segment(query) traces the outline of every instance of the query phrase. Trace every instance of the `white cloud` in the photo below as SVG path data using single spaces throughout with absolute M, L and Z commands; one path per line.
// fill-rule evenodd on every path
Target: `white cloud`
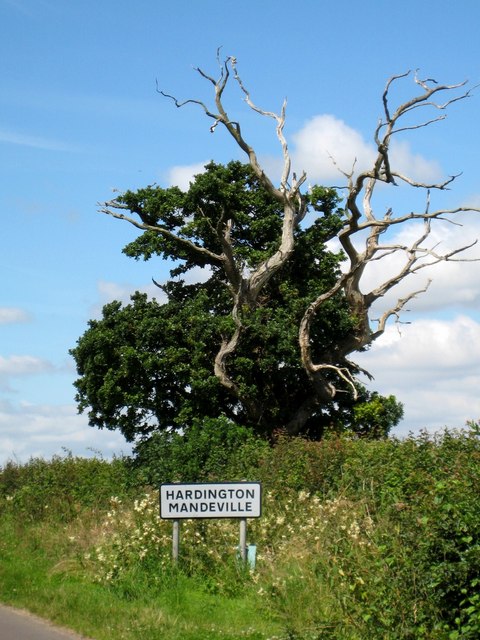
M 409 277 L 377 303 L 377 309 L 390 307 L 397 298 L 401 298 L 413 291 L 423 288 L 429 279 L 433 279 L 428 291 L 409 304 L 410 309 L 423 312 L 448 308 L 480 309 L 480 288 L 479 284 L 480 262 L 443 261 L 433 266 L 421 270 L 414 276 Z M 435 250 L 440 254 L 468 245 L 480 237 L 480 214 L 460 214 L 453 219 L 462 225 L 439 221 L 432 223 L 432 230 L 428 240 L 421 245 Z M 392 275 L 400 270 L 406 260 L 402 253 L 396 253 L 377 262 L 372 262 L 366 269 L 362 286 L 364 292 L 369 291 Z M 410 245 L 420 236 L 423 230 L 423 225 L 416 223 L 399 228 L 388 240 L 391 244 Z M 473 247 L 463 254 L 458 254 L 455 258 L 459 259 L 463 257 L 476 260 L 480 257 L 480 244 Z
M 355 355 L 354 360 L 374 375 L 375 379 L 370 387 L 386 394 L 394 394 L 405 406 L 405 419 L 397 429 L 398 434 L 423 428 L 438 429 L 447 426 L 451 428 L 462 428 L 468 419 L 478 419 L 480 415 L 480 324 L 467 316 L 459 315 L 454 320 L 422 319 L 401 328 L 401 335 L 395 326 L 390 326 L 384 335 L 374 344 L 369 352 Z
M 410 325 L 402 327 L 390 326 L 385 335 L 377 341 L 376 355 L 373 359 L 375 365 L 382 363 L 382 367 L 394 371 L 405 370 L 410 372 L 413 377 L 422 377 L 427 372 L 434 369 L 437 377 L 448 376 L 458 371 L 465 375 L 471 370 L 480 370 L 480 324 L 470 317 L 463 315 L 457 315 L 454 320 L 443 320 L 431 318 L 417 320 Z
M 356 173 L 371 167 L 376 156 L 376 149 L 373 143 L 366 141 L 360 133 L 333 115 L 324 114 L 313 117 L 297 132 L 292 137 L 293 143 L 292 159 L 298 173 L 305 169 L 310 182 L 341 184 L 346 181 L 340 172 L 350 173 L 354 167 Z M 397 171 L 417 180 L 422 180 L 428 182 L 438 180 L 442 174 L 438 162 L 433 162 L 413 152 L 407 142 L 394 139 L 391 145 L 391 169 Z
M 441 168 L 438 162 L 432 160 L 428 160 L 419 154 L 413 152 L 409 143 L 398 139 L 393 139 L 391 144 L 390 151 L 391 166 L 393 171 L 425 183 L 433 183 L 440 181 L 444 178 Z
M 120 301 L 124 304 L 130 303 L 131 296 L 137 291 L 147 294 L 149 298 L 155 298 L 161 305 L 167 301 L 167 296 L 158 286 L 153 283 L 139 287 L 132 284 L 110 282 L 101 280 L 97 284 L 100 300 L 99 304 L 95 306 L 94 312 L 95 318 L 100 316 L 103 305 L 114 300 Z M 183 280 L 188 284 L 192 284 L 204 282 L 210 277 L 211 271 L 208 266 L 204 268 L 195 267 L 190 270 L 179 278 Z M 166 280 L 160 280 L 158 284 L 163 284 Z
M 130 301 L 130 296 L 134 293 L 136 289 L 133 285 L 122 283 L 109 282 L 101 280 L 97 284 L 98 291 L 100 295 L 102 303 L 103 304 L 110 302 L 114 300 L 118 300 L 125 303 Z
M 184 191 L 188 190 L 190 184 L 193 180 L 195 175 L 204 173 L 206 161 L 189 165 L 180 165 L 171 167 L 167 174 L 167 183 L 172 186 L 177 186 Z
M 33 375 L 53 370 L 53 365 L 46 361 L 36 357 L 27 355 L 13 355 L 7 358 L 0 356 L 0 378 L 4 376 L 16 376 Z
M 338 171 L 350 172 L 355 164 L 356 170 L 366 169 L 373 161 L 375 154 L 373 146 L 367 143 L 360 134 L 341 120 L 332 115 L 317 115 L 311 119 L 296 133 L 292 137 L 294 144 L 294 150 L 292 154 L 293 164 L 299 171 L 306 170 L 309 180 L 322 182 L 339 180 L 341 175 Z
M 0 356 L 0 390 L 11 392 L 13 390 L 11 384 L 11 379 L 44 374 L 55 370 L 53 364 L 45 360 L 29 355 L 14 355 L 7 357 Z
M 193 284 L 205 282 L 208 280 L 212 273 L 210 267 L 206 266 L 207 267 L 195 267 L 189 271 L 181 277 L 185 282 L 187 284 Z
M 27 134 L 5 129 L 0 129 L 0 142 L 17 145 L 30 147 L 48 151 L 68 151 L 66 152 L 76 151 L 77 149 L 71 145 L 58 140 Z
M 19 308 L 9 307 L 0 307 L 0 325 L 9 324 L 14 324 L 27 322 L 31 319 L 29 314 L 24 310 Z
M 93 317 L 98 318 L 102 316 L 102 309 L 104 305 L 115 300 L 121 301 L 123 305 L 131 303 L 131 296 L 137 291 L 147 294 L 149 298 L 154 298 L 161 304 L 166 302 L 166 296 L 160 288 L 153 283 L 139 287 L 129 283 L 118 283 L 100 280 L 97 284 L 100 301 L 92 308 L 91 313 Z
M 41 457 L 48 458 L 55 454 L 62 454 L 65 450 L 71 451 L 73 455 L 89 456 L 98 451 L 106 458 L 124 453 L 131 453 L 131 448 L 119 432 L 102 431 L 88 426 L 86 417 L 77 413 L 74 405 L 37 405 L 26 403 L 15 405 L 3 402 L 0 406 L 0 466 L 10 459 L 25 462 L 31 457 Z
M 299 175 L 305 169 L 309 181 L 324 184 L 342 184 L 346 181 L 342 173 L 349 173 L 354 169 L 356 173 L 371 167 L 376 157 L 376 147 L 372 142 L 365 140 L 362 134 L 337 117 L 327 114 L 321 114 L 310 119 L 296 132 L 292 134 L 291 155 L 293 167 Z M 419 181 L 434 182 L 442 178 L 441 168 L 437 162 L 429 160 L 414 152 L 407 141 L 392 139 L 390 152 L 392 169 Z M 169 185 L 176 185 L 185 191 L 196 174 L 204 173 L 206 161 L 189 165 L 180 165 L 171 167 L 166 176 Z M 263 157 L 262 163 L 270 175 L 279 177 L 282 169 L 282 160 L 276 157 Z

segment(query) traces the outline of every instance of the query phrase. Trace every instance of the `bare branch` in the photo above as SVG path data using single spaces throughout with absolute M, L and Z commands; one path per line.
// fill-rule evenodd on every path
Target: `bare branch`
M 376 339 L 384 333 L 387 321 L 394 315 L 399 319 L 400 312 L 403 311 L 408 303 L 419 295 L 425 293 L 428 289 L 432 281 L 429 279 L 424 287 L 407 295 L 405 298 L 398 299 L 396 305 L 383 313 L 381 317 L 377 321 L 377 330 L 372 335 L 372 341 Z
M 437 210 L 433 212 L 425 213 L 416 213 L 412 212 L 398 217 L 391 217 L 389 220 L 379 219 L 366 220 L 366 221 L 356 225 L 355 229 L 346 228 L 340 232 L 339 237 L 346 236 L 351 236 L 355 233 L 373 227 L 381 229 L 385 231 L 390 227 L 397 226 L 410 221 L 417 220 L 443 220 L 455 224 L 445 216 L 455 215 L 462 212 L 469 213 L 480 212 L 480 208 L 470 207 L 459 207 L 454 209 Z M 426 188 L 422 185 L 412 184 L 420 188 Z
M 217 233 L 222 247 L 222 256 L 224 268 L 230 282 L 234 303 L 233 315 L 235 320 L 236 328 L 233 334 L 224 340 L 215 360 L 215 371 L 222 384 L 233 393 L 240 394 L 240 389 L 230 377 L 227 370 L 227 361 L 236 348 L 242 332 L 241 310 L 243 305 L 254 306 L 262 289 L 290 258 L 294 247 L 294 231 L 305 215 L 307 209 L 305 196 L 301 195 L 300 190 L 307 178 L 304 172 L 299 178 L 293 173 L 290 185 L 291 162 L 287 142 L 283 132 L 286 115 L 286 99 L 279 114 L 259 108 L 253 101 L 238 72 L 236 57 L 228 56 L 221 65 L 217 50 L 217 58 L 220 68 L 220 77 L 216 80 L 197 67 L 197 72 L 214 87 L 215 112 L 200 100 L 188 100 L 180 102 L 171 95 L 161 92 L 166 97 L 172 99 L 177 107 L 192 104 L 200 106 L 206 115 L 215 121 L 209 130 L 213 132 L 221 123 L 246 154 L 250 164 L 260 182 L 273 197 L 283 205 L 284 213 L 281 237 L 276 251 L 252 270 L 248 277 L 241 277 L 241 267 L 236 264 L 231 244 L 230 231 L 228 227 L 221 233 Z M 251 110 L 261 115 L 275 120 L 277 137 L 281 145 L 283 157 L 283 170 L 279 188 L 276 188 L 261 166 L 254 149 L 244 138 L 239 123 L 230 119 L 223 102 L 223 95 L 230 77 L 231 68 L 234 79 L 245 97 L 245 101 Z
M 327 364 L 318 364 L 316 365 L 312 365 L 312 373 L 320 372 L 328 370 L 332 371 L 348 385 L 351 389 L 352 395 L 355 400 L 358 398 L 358 390 L 356 385 L 355 380 L 351 372 L 348 368 Z M 332 386 L 332 391 L 333 397 L 339 391 Z
M 382 95 L 383 113 L 372 134 L 377 150 L 371 166 L 356 174 L 355 162 L 349 173 L 339 169 L 347 181 L 342 229 L 336 235 L 346 256 L 345 267 L 328 291 L 318 291 L 306 309 L 299 326 L 299 342 L 302 365 L 312 385 L 302 405 L 294 411 L 287 429 L 297 432 L 322 403 L 329 402 L 340 393 L 348 393 L 357 399 L 358 393 L 355 377 L 361 369 L 347 358 L 352 353 L 366 348 L 384 332 L 390 318 L 395 317 L 398 323 L 408 303 L 428 289 L 430 282 L 400 298 L 376 320 L 370 319 L 372 304 L 383 297 L 410 276 L 442 262 L 466 261 L 465 252 L 476 245 L 476 241 L 442 253 L 438 246 L 426 246 L 434 221 L 447 220 L 461 212 L 480 212 L 479 208 L 461 207 L 431 210 L 430 191 L 446 191 L 459 176 L 454 174 L 431 185 L 397 170 L 390 152 L 392 137 L 422 129 L 443 121 L 450 106 L 471 96 L 472 90 L 465 88 L 466 82 L 444 86 L 431 78 L 421 79 L 415 71 L 413 75 L 414 96 L 395 106 L 390 105 L 392 88 L 412 75 L 410 71 L 388 78 Z M 248 325 L 246 314 L 257 307 L 262 292 L 273 276 L 287 263 L 295 248 L 295 231 L 307 213 L 308 197 L 302 194 L 307 174 L 294 172 L 285 132 L 287 103 L 285 99 L 278 113 L 258 107 L 239 74 L 236 57 L 228 56 L 221 61 L 219 47 L 217 51 L 218 77 L 213 77 L 198 67 L 196 72 L 213 87 L 212 106 L 198 99 L 180 100 L 163 91 L 158 91 L 178 108 L 191 104 L 200 108 L 210 120 L 210 132 L 224 128 L 246 156 L 259 182 L 282 207 L 282 232 L 270 256 L 246 271 L 234 251 L 234 223 L 224 210 L 214 224 L 206 217 L 210 230 L 215 234 L 222 252 L 218 254 L 161 227 L 139 223 L 121 211 L 126 208 L 115 201 L 106 204 L 102 212 L 127 221 L 141 229 L 163 234 L 223 268 L 231 293 L 233 326 L 230 334 L 224 336 L 215 360 L 214 371 L 222 385 L 246 407 L 254 420 L 261 418 L 262 407 L 259 401 L 246 396 L 231 372 L 229 363 L 235 356 Z M 239 123 L 230 119 L 226 106 L 226 89 L 232 81 L 238 88 L 248 108 L 260 116 L 274 120 L 283 160 L 283 166 L 279 186 L 266 174 L 254 148 L 246 138 Z M 315 321 L 323 306 L 333 300 L 348 306 L 352 324 L 338 341 L 323 352 L 313 341 Z M 401 184 L 426 191 L 425 210 L 396 212 L 394 208 L 382 206 L 382 214 L 376 215 L 375 200 L 379 183 L 384 189 Z M 377 265 L 390 256 L 402 258 L 396 272 L 384 276 L 383 282 L 364 294 L 363 277 L 369 263 Z M 387 231 L 418 221 L 424 222 L 417 238 L 409 245 L 396 244 Z
M 311 377 L 325 369 L 335 371 L 337 377 L 350 389 L 354 382 L 350 368 L 342 367 L 347 355 L 369 345 L 383 333 L 388 319 L 394 316 L 398 319 L 408 302 L 428 289 L 429 284 L 401 298 L 376 321 L 376 330 L 371 328 L 369 315 L 372 304 L 409 276 L 443 261 L 467 261 L 463 253 L 475 245 L 476 241 L 442 254 L 438 252 L 436 247 L 424 247 L 423 243 L 430 234 L 432 221 L 445 220 L 451 222 L 450 217 L 461 212 L 480 212 L 478 208 L 470 207 L 430 210 L 430 190 L 446 190 L 458 176 L 454 175 L 441 182 L 433 184 L 423 183 L 399 172 L 391 166 L 389 144 L 393 135 L 426 127 L 444 119 L 445 114 L 414 124 L 398 124 L 404 116 L 419 108 L 430 108 L 444 110 L 457 101 L 470 97 L 471 89 L 440 103 L 432 98 L 442 92 L 450 93 L 465 86 L 465 82 L 453 85 L 441 85 L 432 79 L 420 80 L 416 74 L 414 81 L 424 91 L 391 110 L 389 103 L 389 94 L 393 83 L 406 78 L 410 72 L 389 78 L 382 97 L 385 120 L 379 120 L 374 136 L 378 153 L 371 168 L 360 173 L 355 179 L 352 173 L 341 172 L 348 178 L 346 203 L 345 224 L 337 236 L 349 260 L 348 267 L 330 290 L 319 295 L 306 310 L 299 329 L 299 341 L 303 366 Z M 312 362 L 311 328 L 316 315 L 323 304 L 338 295 L 343 295 L 349 306 L 352 317 L 356 319 L 351 331 L 336 347 L 337 359 L 335 363 L 330 362 L 331 354 L 324 354 L 323 361 Z M 377 218 L 372 201 L 377 182 L 396 185 L 398 181 L 427 192 L 425 211 L 396 215 L 390 207 L 381 218 Z M 398 272 L 384 280 L 378 287 L 366 294 L 361 291 L 361 280 L 366 267 L 371 262 L 378 261 L 399 252 L 405 253 L 405 260 Z M 396 226 L 417 220 L 424 221 L 424 230 L 410 247 L 396 244 L 380 244 L 380 236 Z M 365 231 L 369 231 L 362 250 L 357 249 L 353 240 Z
M 281 181 L 281 188 L 286 194 L 288 190 L 287 185 L 289 178 L 291 167 L 291 162 L 288 150 L 288 145 L 283 133 L 285 122 L 287 101 L 285 99 L 282 105 L 281 113 L 279 115 L 273 112 L 264 110 L 256 106 L 251 99 L 250 93 L 246 88 L 238 73 L 235 57 L 230 59 L 235 78 L 240 88 L 245 95 L 245 101 L 252 110 L 263 116 L 273 118 L 277 124 L 276 130 L 278 138 L 281 144 L 284 161 L 284 166 Z M 304 173 L 296 185 L 296 191 L 306 179 L 306 175 Z
M 129 208 L 115 201 L 111 201 L 101 205 L 100 212 L 111 216 L 117 219 L 123 220 L 128 222 L 137 228 L 146 231 L 150 231 L 168 237 L 182 245 L 206 257 L 215 264 L 223 261 L 223 256 L 219 255 L 180 236 L 160 226 L 147 224 L 124 214 L 116 211 L 109 207 L 121 209 Z
M 396 171 L 392 173 L 393 176 L 398 178 L 403 182 L 411 186 L 423 189 L 432 190 L 446 190 L 448 186 L 456 180 L 461 174 L 453 175 L 448 178 L 440 183 L 436 183 L 430 184 L 426 183 L 422 183 L 414 180 Z M 473 210 L 472 208 L 467 210 Z
M 391 119 L 388 104 L 389 91 L 391 86 L 394 82 L 398 80 L 407 77 L 411 72 L 410 70 L 402 74 L 393 76 L 388 79 L 382 96 L 383 106 L 384 104 L 384 110 L 387 122 L 390 122 Z

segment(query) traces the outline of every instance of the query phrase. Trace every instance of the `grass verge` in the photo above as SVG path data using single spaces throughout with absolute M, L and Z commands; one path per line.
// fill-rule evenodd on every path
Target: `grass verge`
M 248 523 L 248 542 L 257 544 L 257 566 L 254 572 L 245 571 L 237 564 L 238 523 L 229 520 L 183 521 L 181 533 L 181 561 L 176 568 L 171 565 L 171 524 L 158 518 L 158 490 L 135 484 L 130 465 L 72 459 L 34 460 L 23 466 L 12 464 L 0 471 L 0 600 L 44 616 L 94 639 L 240 640 L 477 640 L 480 636 L 480 428 L 473 424 L 470 431 L 372 442 L 348 438 L 332 438 L 321 442 L 281 439 L 244 477 L 263 481 L 263 516 Z
M 172 571 L 160 586 L 149 586 L 139 575 L 130 574 L 130 580 L 124 580 L 120 586 L 110 587 L 95 583 L 84 572 L 78 556 L 79 549 L 62 541 L 66 533 L 46 522 L 39 526 L 24 526 L 5 516 L 0 523 L 0 599 L 3 603 L 28 610 L 59 625 L 64 626 L 95 640 L 205 640 L 234 640 L 241 638 L 260 640 L 275 636 L 280 630 L 279 625 L 267 620 L 258 609 L 253 594 L 248 593 L 233 598 L 207 592 L 201 579 L 186 576 L 180 571 Z M 77 524 L 69 524 L 68 535 L 73 538 L 76 527 L 85 528 L 80 519 Z

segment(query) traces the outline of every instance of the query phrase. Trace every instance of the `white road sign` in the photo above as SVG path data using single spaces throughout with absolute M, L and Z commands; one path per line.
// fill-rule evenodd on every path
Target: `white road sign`
M 164 519 L 220 518 L 250 518 L 261 517 L 261 484 L 252 482 L 228 482 L 226 483 L 196 483 L 186 484 L 180 483 L 162 484 L 160 488 L 160 516 Z

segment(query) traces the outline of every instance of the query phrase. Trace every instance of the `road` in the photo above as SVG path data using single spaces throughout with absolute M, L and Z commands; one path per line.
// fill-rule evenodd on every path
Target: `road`
M 66 629 L 55 627 L 50 623 L 27 612 L 2 605 L 0 605 L 0 640 L 88 640 L 83 636 L 78 635 Z

